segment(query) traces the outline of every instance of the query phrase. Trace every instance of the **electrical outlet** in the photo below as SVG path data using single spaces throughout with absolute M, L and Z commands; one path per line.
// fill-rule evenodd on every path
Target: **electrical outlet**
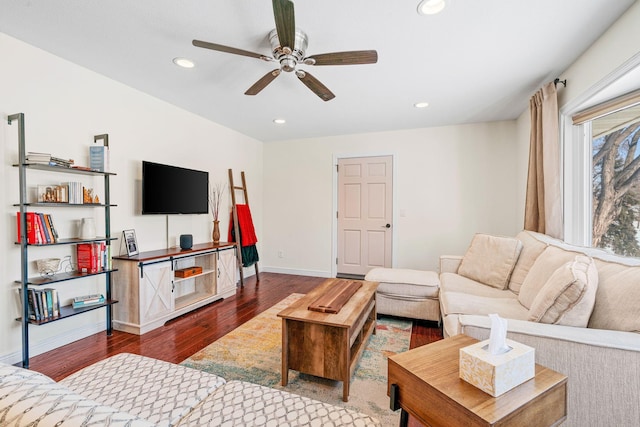
M 284 252 L 281 250 L 279 250 L 278 253 L 278 258 L 284 258 Z

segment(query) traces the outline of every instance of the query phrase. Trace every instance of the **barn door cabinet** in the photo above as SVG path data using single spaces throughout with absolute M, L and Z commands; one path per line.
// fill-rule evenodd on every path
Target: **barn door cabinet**
M 236 291 L 236 247 L 234 243 L 222 242 L 218 244 L 208 243 L 195 245 L 189 250 L 182 250 L 178 247 L 141 253 L 133 256 L 119 256 L 113 257 L 114 268 L 118 270 L 114 275 L 119 287 L 113 292 L 120 303 L 114 310 L 113 323 L 115 329 L 140 335 L 162 326 L 167 321 L 215 301 L 234 295 Z

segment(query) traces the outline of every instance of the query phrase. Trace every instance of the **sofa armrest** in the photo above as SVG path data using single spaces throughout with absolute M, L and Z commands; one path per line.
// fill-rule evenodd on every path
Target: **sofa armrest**
M 640 358 L 640 334 L 628 332 L 555 325 L 512 319 L 507 319 L 507 328 L 509 333 L 534 337 L 532 340 L 539 339 L 545 339 L 568 342 L 592 346 L 637 352 Z M 470 315 L 460 315 L 459 319 L 462 333 L 481 339 L 482 333 L 478 330 L 484 330 L 487 338 L 490 328 L 490 320 L 488 316 Z M 476 337 L 478 333 L 480 337 Z
M 508 319 L 508 338 L 534 348 L 537 363 L 568 376 L 568 416 L 564 426 L 602 425 L 604 419 L 608 425 L 640 425 L 640 410 L 637 404 L 640 399 L 640 334 L 629 332 L 602 330 L 554 325 Z M 481 340 L 488 339 L 490 330 L 490 319 L 486 316 L 461 315 L 460 319 L 463 333 Z
M 463 256 L 451 255 L 441 255 L 439 259 L 439 267 L 440 273 L 457 273 L 459 267 L 462 261 Z

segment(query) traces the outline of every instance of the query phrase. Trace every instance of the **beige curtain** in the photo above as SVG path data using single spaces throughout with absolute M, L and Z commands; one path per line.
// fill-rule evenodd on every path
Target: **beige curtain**
M 551 82 L 540 89 L 530 100 L 531 130 L 524 227 L 525 229 L 542 233 L 561 239 L 563 238 L 562 202 L 561 197 L 561 172 L 560 156 L 557 94 L 555 84 Z

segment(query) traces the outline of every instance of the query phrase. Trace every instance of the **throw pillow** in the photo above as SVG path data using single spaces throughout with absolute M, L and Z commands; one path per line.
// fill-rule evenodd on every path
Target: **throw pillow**
M 510 279 L 508 288 L 516 294 L 518 294 L 526 277 L 536 260 L 548 245 L 544 242 L 538 239 L 528 231 L 522 231 L 515 237 L 523 243 L 523 247 Z
M 470 246 L 465 254 L 458 270 L 458 274 L 498 289 L 506 289 L 511 274 L 522 249 L 522 244 L 518 239 L 507 237 L 495 236 L 477 233 L 473 238 Z
M 599 275 L 599 280 L 594 309 L 588 326 L 590 328 L 616 330 L 640 333 L 640 286 L 640 267 L 599 260 L 595 259 Z
M 552 274 L 535 298 L 530 308 L 528 320 L 536 322 L 581 327 L 586 327 L 593 310 L 598 282 L 598 274 L 595 263 L 590 257 L 579 255 L 573 260 L 562 265 Z
M 572 260 L 578 255 L 582 255 L 581 253 L 568 251 L 555 246 L 548 246 L 537 258 L 525 278 L 520 289 L 518 296 L 518 300 L 525 308 L 530 309 L 534 299 L 553 273 L 562 265 Z

